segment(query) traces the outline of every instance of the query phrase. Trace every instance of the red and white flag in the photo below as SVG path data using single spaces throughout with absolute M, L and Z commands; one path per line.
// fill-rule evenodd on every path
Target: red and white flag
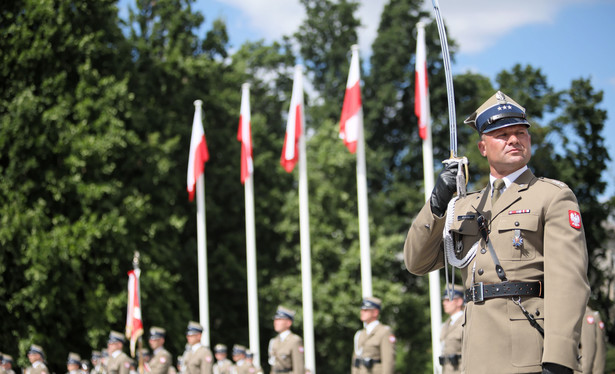
M 202 123 L 202 112 L 201 108 L 202 102 L 201 100 L 195 100 L 195 112 L 193 122 L 188 166 L 187 175 L 187 190 L 189 194 L 189 200 L 193 201 L 196 183 L 198 179 L 204 172 L 204 163 L 209 160 L 209 155 Z
M 239 125 L 237 137 L 237 140 L 241 142 L 241 183 L 244 184 L 246 179 L 252 175 L 253 171 L 252 145 L 251 134 L 251 120 L 250 107 L 249 84 L 244 84 L 242 87 L 242 94 L 240 114 Z
M 418 118 L 419 136 L 424 140 L 426 139 L 429 125 L 429 95 L 427 69 L 426 54 L 425 35 L 423 27 L 417 27 L 417 44 L 415 70 L 415 113 Z
M 353 45 L 351 61 L 342 110 L 340 123 L 339 136 L 344 142 L 346 146 L 351 153 L 355 153 L 359 134 L 359 131 L 362 131 L 363 123 L 362 105 L 360 87 L 360 73 L 359 50 L 357 45 Z
M 303 77 L 302 69 L 299 65 L 295 67 L 293 87 L 284 143 L 280 163 L 289 174 L 293 170 L 295 165 L 298 161 L 298 144 L 304 127 L 303 108 L 304 104 L 303 99 L 303 85 L 302 81 Z
M 127 309 L 126 332 L 126 338 L 130 340 L 131 357 L 135 357 L 135 349 L 138 338 L 143 335 L 143 325 L 141 309 L 140 287 L 139 285 L 140 271 L 138 268 L 128 272 L 128 298 Z

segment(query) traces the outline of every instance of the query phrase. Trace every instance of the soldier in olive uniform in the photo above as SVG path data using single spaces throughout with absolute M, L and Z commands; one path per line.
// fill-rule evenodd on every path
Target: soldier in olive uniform
M 4 373 L 7 374 L 15 374 L 15 372 L 12 367 L 13 363 L 13 357 L 7 354 L 2 354 L 2 368 L 4 369 Z
M 49 374 L 49 371 L 44 361 L 45 359 L 45 354 L 43 348 L 37 345 L 32 344 L 27 352 L 27 356 L 32 366 L 25 369 L 25 374 Z
M 581 332 L 581 361 L 583 374 L 604 374 L 606 359 L 605 325 L 601 318 L 599 313 L 588 306 L 587 305 Z
M 216 359 L 213 370 L 214 374 L 231 374 L 231 369 L 233 365 L 232 361 L 227 358 L 228 353 L 227 352 L 227 346 L 223 344 L 217 344 L 214 348 L 214 355 Z
M 107 374 L 130 374 L 131 360 L 127 354 L 123 352 L 123 346 L 125 342 L 124 334 L 116 331 L 111 331 L 107 343 L 108 360 L 107 367 Z
M 352 357 L 351 374 L 390 374 L 394 373 L 395 363 L 395 344 L 396 338 L 389 326 L 380 323 L 379 319 L 382 303 L 380 299 L 373 297 L 367 297 L 362 300 L 360 312 L 360 319 L 363 324 L 363 328 L 357 331 L 354 337 L 354 348 Z
M 67 359 L 67 374 L 81 374 L 81 359 L 80 355 L 76 353 L 70 352 Z
M 405 263 L 411 273 L 422 275 L 443 267 L 445 253 L 448 262 L 460 268 L 466 292 L 466 302 L 462 356 L 462 371 L 473 374 L 488 373 L 569 373 L 581 369 L 578 348 L 581 324 L 589 293 L 587 274 L 588 256 L 579 206 L 573 192 L 562 182 L 536 177 L 527 166 L 531 155 L 530 123 L 526 120 L 525 109 L 499 90 L 473 113 L 465 122 L 477 130 L 480 136 L 478 147 L 482 156 L 486 157 L 490 167 L 490 183 L 483 189 L 451 201 L 455 192 L 459 162 L 448 162 L 435 184 L 431 197 L 415 219 L 408 233 L 404 249 Z
M 213 365 L 214 361 L 212 352 L 209 348 L 202 345 L 201 340 L 203 328 L 199 323 L 191 321 L 188 325 L 186 333 L 187 342 L 190 346 L 185 353 L 183 359 L 183 366 L 185 366 L 186 372 L 188 374 L 213 374 Z
M 279 334 L 270 340 L 268 348 L 268 353 L 269 357 L 268 361 L 271 366 L 271 374 L 281 373 L 304 374 L 305 369 L 304 360 L 304 350 L 302 338 L 294 333 L 290 330 L 294 319 L 295 312 L 282 306 L 278 306 L 277 310 L 274 316 L 274 330 Z
M 151 374 L 168 374 L 169 370 L 172 366 L 172 356 L 164 347 L 166 335 L 166 330 L 160 327 L 155 326 L 150 328 L 149 333 L 149 339 L 148 341 L 149 345 L 152 350 L 152 356 L 147 363 L 147 366 Z
M 452 374 L 461 373 L 461 360 L 463 325 L 464 295 L 463 288 L 455 284 L 452 289 L 445 289 L 442 301 L 444 312 L 449 316 L 442 326 L 440 340 L 442 346 L 441 350 L 442 354 L 439 358 L 440 365 L 442 366 L 442 374 Z M 452 297 L 449 297 L 449 291 L 451 291 Z

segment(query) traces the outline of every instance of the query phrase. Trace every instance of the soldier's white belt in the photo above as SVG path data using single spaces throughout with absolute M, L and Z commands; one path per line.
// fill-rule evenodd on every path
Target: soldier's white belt
M 485 284 L 482 282 L 476 283 L 465 291 L 465 302 L 481 302 L 487 299 L 503 297 L 524 296 L 543 297 L 541 281 L 531 282 L 521 282 L 509 281 L 511 282 L 506 282 L 491 284 Z

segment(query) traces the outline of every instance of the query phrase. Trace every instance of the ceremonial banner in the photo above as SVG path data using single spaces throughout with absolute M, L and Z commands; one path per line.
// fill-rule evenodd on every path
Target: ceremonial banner
M 201 108 L 202 102 L 199 100 L 195 101 L 195 108 L 196 106 L 193 122 L 188 166 L 187 175 L 187 190 L 189 194 L 189 200 L 193 202 L 196 182 L 203 173 L 204 171 L 204 163 L 209 160 L 209 155 L 202 123 L 202 112 Z
M 360 130 L 362 132 L 363 122 L 362 103 L 360 89 L 360 63 L 359 59 L 358 46 L 353 46 L 351 61 L 342 110 L 340 124 L 339 133 L 340 137 L 344 142 L 346 146 L 351 153 L 355 153 Z
M 135 353 L 136 343 L 139 337 L 143 335 L 143 325 L 141 309 L 140 290 L 139 279 L 140 275 L 140 271 L 138 268 L 128 272 L 128 298 L 127 309 L 126 332 L 126 338 L 130 340 L 130 348 L 131 356 L 135 358 Z
M 251 120 L 249 90 L 249 85 L 245 84 L 242 88 L 242 94 L 240 114 L 238 133 L 237 138 L 241 143 L 241 181 L 243 185 L 248 177 L 252 175 L 253 171 L 252 145 L 251 134 Z
M 303 129 L 303 94 L 302 69 L 295 69 L 293 87 L 289 112 L 288 117 L 283 149 L 280 161 L 285 170 L 289 173 L 291 172 L 298 161 L 299 155 L 298 145 Z
M 424 141 L 427 137 L 429 115 L 430 117 L 428 82 L 426 56 L 426 51 L 424 29 L 419 27 L 417 37 L 417 43 L 415 69 L 415 113 L 418 118 L 419 135 Z

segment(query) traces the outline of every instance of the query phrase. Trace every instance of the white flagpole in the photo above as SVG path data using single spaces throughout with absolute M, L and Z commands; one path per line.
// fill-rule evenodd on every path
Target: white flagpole
M 209 306 L 208 301 L 208 286 L 206 242 L 205 208 L 204 189 L 204 172 L 196 182 L 197 214 L 197 228 L 198 278 L 199 300 L 199 316 L 200 324 L 204 327 L 204 331 L 202 335 L 201 342 L 203 345 L 210 346 Z M 202 100 L 196 100 L 194 104 L 197 111 L 201 112 Z
M 305 139 L 306 133 L 303 109 L 303 100 L 301 100 L 302 105 L 301 108 L 302 133 L 299 139 L 299 153 L 298 157 L 299 173 L 300 236 L 302 286 L 304 339 L 305 359 L 305 366 L 312 374 L 316 374 L 313 314 L 312 285 L 310 243 L 310 235 L 307 172 L 306 149 L 306 143 Z M 294 69 L 303 71 L 302 65 L 297 65 Z M 301 80 L 301 93 L 303 88 Z
M 246 234 L 247 283 L 248 293 L 249 334 L 249 339 L 250 349 L 254 354 L 253 362 L 256 367 L 260 367 L 260 349 L 259 332 L 258 309 L 257 286 L 257 275 L 256 252 L 255 229 L 254 198 L 253 177 L 253 171 L 245 180 L 244 184 L 245 198 Z M 244 97 L 249 106 L 249 84 L 246 83 L 242 85 L 242 101 Z M 243 136 L 249 137 L 250 133 L 245 126 L 251 126 L 251 123 L 242 123 Z
M 439 271 L 433 271 L 429 273 L 430 305 L 431 322 L 432 354 L 434 374 L 441 373 L 441 367 L 439 363 L 439 357 L 441 353 L 440 335 L 441 333 L 442 319 L 440 289 L 440 276 Z M 423 80 L 419 78 L 419 88 L 421 97 L 426 98 L 424 106 L 421 110 L 421 115 L 425 117 L 424 121 L 427 129 L 426 136 L 422 143 L 424 179 L 424 186 L 425 200 L 428 201 L 434 186 L 433 150 L 432 146 L 431 123 L 428 88 L 422 84 Z M 417 62 L 419 56 L 418 45 L 421 44 L 423 49 L 420 53 L 422 53 L 424 59 L 426 54 L 424 38 L 424 24 L 420 21 L 417 25 Z M 421 74 L 426 74 L 425 69 L 422 67 L 416 69 Z
M 367 191 L 365 149 L 363 117 L 363 111 L 361 106 L 358 114 L 360 119 L 357 131 L 357 146 L 356 150 L 357 158 L 356 170 L 358 201 L 360 252 L 361 263 L 362 297 L 372 297 L 372 283 L 369 221 Z M 353 54 L 358 54 L 359 46 L 354 44 L 351 48 Z

